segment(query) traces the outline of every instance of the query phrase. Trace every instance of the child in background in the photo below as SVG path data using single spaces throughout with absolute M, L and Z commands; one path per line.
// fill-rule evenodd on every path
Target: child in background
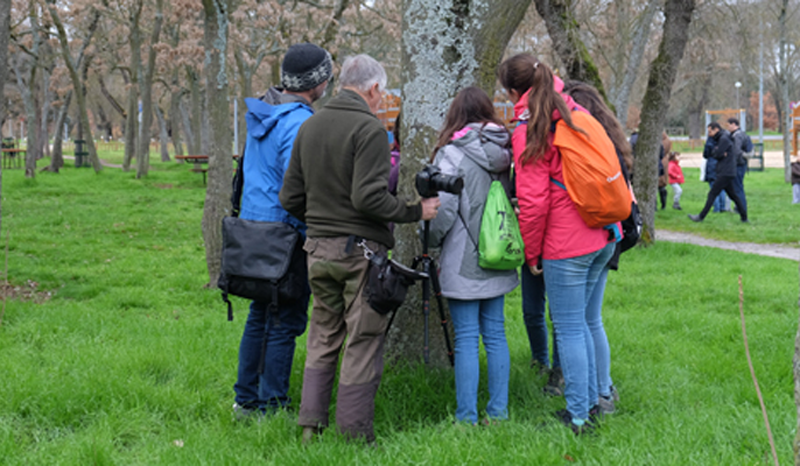
M 674 193 L 673 202 L 673 209 L 682 210 L 680 204 L 680 200 L 682 193 L 682 188 L 681 186 L 684 182 L 684 177 L 679 163 L 680 157 L 680 153 L 676 152 L 671 152 L 669 155 L 669 168 L 668 166 L 669 183 L 672 188 Z
M 793 204 L 800 204 L 800 158 L 791 163 L 791 181 L 793 189 Z

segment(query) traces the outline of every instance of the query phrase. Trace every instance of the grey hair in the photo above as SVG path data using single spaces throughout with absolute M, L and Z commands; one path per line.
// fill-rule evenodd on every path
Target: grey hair
M 373 58 L 365 54 L 362 54 L 348 57 L 343 64 L 339 79 L 339 89 L 348 87 L 356 89 L 363 92 L 367 92 L 376 82 L 379 86 L 379 91 L 384 91 L 387 83 L 387 76 L 385 70 L 381 64 Z

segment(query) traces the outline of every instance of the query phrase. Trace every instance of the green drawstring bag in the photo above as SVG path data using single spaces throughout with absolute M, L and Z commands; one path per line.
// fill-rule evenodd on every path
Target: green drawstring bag
M 524 247 L 517 219 L 513 208 L 500 181 L 494 180 L 491 184 L 487 197 L 480 228 L 478 249 L 479 255 L 479 264 L 482 268 L 498 270 L 513 270 L 525 263 Z

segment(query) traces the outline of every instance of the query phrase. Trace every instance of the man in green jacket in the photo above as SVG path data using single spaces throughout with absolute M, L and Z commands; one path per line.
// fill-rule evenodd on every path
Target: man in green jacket
M 303 438 L 306 442 L 328 425 L 328 411 L 340 350 L 344 343 L 339 382 L 336 418 L 338 428 L 349 437 L 373 441 L 374 398 L 382 375 L 384 335 L 388 319 L 371 308 L 363 294 L 369 263 L 361 249 L 353 244 L 363 238 L 370 249 L 383 254 L 395 244 L 388 222 L 405 223 L 434 219 L 439 203 L 438 197 L 410 204 L 391 195 L 388 190 L 391 157 L 385 129 L 376 116 L 386 82 L 386 73 L 379 63 L 367 55 L 358 55 L 345 60 L 340 76 L 340 92 L 302 125 L 295 141 L 290 162 L 280 194 L 280 201 L 285 209 L 308 226 L 305 249 L 308 254 L 309 281 L 314 300 L 307 344 L 307 354 L 298 424 L 304 427 Z

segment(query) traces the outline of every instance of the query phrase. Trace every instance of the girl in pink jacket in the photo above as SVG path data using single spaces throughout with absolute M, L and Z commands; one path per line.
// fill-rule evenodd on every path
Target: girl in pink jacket
M 566 410 L 556 411 L 556 417 L 576 434 L 592 429 L 590 411 L 598 402 L 597 375 L 595 364 L 595 347 L 591 327 L 601 326 L 600 311 L 606 275 L 604 271 L 615 247 L 607 229 L 587 227 L 564 187 L 561 154 L 552 144 L 554 123 L 561 119 L 575 130 L 580 130 L 573 125 L 570 110 L 586 111 L 568 96 L 561 94 L 563 83 L 548 67 L 529 54 L 519 54 L 503 62 L 499 69 L 499 80 L 515 104 L 515 115 L 519 123 L 512 136 L 517 195 L 520 209 L 519 221 L 525 247 L 527 265 L 535 276 L 543 273 L 565 382 Z
M 681 186 L 684 182 L 684 178 L 681 167 L 679 162 L 680 158 L 680 153 L 676 152 L 671 152 L 669 156 L 668 173 L 669 183 L 672 188 L 674 193 L 673 202 L 673 209 L 682 210 L 680 204 L 680 200 L 682 193 L 682 188 Z

